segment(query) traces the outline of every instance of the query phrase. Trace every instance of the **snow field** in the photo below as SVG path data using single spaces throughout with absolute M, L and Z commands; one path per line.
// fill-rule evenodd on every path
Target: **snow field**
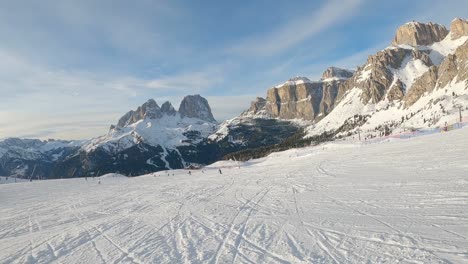
M 134 178 L 121 177 L 113 175 L 97 178 L 42 181 L 0 185 L 0 263 L 368 263 L 468 263 L 468 165 L 466 157 L 468 146 L 468 128 L 405 140 L 366 145 L 346 142 L 330 143 L 316 147 L 289 150 L 245 163 L 225 161 L 214 164 L 202 170 L 161 172 Z

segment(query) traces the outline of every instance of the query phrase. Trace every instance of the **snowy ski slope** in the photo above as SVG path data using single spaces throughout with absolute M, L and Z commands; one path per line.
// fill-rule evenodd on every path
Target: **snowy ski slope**
M 172 171 L 131 178 L 115 175 L 104 176 L 99 179 L 75 179 L 17 183 L 0 185 L 0 263 L 398 263 L 468 263 L 468 127 L 454 131 L 405 140 L 392 139 L 387 142 L 371 144 L 347 143 L 331 143 L 319 147 L 291 150 L 239 165 L 234 162 L 219 162 L 202 171 Z M 218 172 L 218 167 L 222 167 L 222 176 Z

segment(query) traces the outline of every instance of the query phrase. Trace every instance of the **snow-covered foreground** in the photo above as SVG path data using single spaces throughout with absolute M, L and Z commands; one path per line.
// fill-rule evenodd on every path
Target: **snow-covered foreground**
M 50 262 L 67 263 L 333 263 L 457 263 L 468 262 L 468 128 L 455 131 L 406 140 L 394 140 L 390 142 L 366 145 L 343 143 L 277 153 L 266 158 L 237 166 L 224 167 L 220 176 L 217 166 L 228 166 L 236 163 L 218 163 L 203 171 L 175 171 L 174 176 L 165 172 L 130 179 L 111 175 L 98 179 L 53 180 L 0 185 L 0 263 Z

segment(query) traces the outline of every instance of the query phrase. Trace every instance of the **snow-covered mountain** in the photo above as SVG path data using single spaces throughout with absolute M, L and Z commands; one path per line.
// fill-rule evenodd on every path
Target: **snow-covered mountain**
M 301 128 L 292 122 L 272 119 L 250 119 L 248 123 L 244 120 L 235 126 L 231 126 L 226 135 L 216 138 L 217 132 L 225 126 L 219 125 L 214 118 L 207 100 L 199 95 L 193 95 L 184 97 L 178 111 L 167 101 L 161 107 L 152 98 L 134 110 L 129 111 L 119 119 L 115 125 L 111 125 L 107 134 L 99 137 L 84 141 L 46 141 L 23 139 L 9 139 L 0 143 L 0 175 L 8 175 L 25 178 L 52 178 L 92 176 L 108 173 L 117 172 L 127 175 L 139 175 L 151 172 L 210 164 L 221 159 L 227 154 L 241 150 L 274 145 L 295 134 Z
M 192 95 L 184 97 L 177 112 L 170 103 L 166 102 L 160 107 L 152 98 L 135 110 L 130 111 L 120 118 L 117 125 L 112 125 L 106 135 L 90 140 L 83 145 L 81 150 L 94 163 L 82 162 L 89 165 L 89 171 L 100 174 L 104 172 L 113 172 L 118 171 L 122 173 L 136 175 L 147 172 L 196 166 L 214 161 L 217 156 L 204 153 L 209 150 L 207 139 L 209 135 L 216 131 L 218 125 L 212 114 L 207 100 L 199 95 Z
M 459 117 L 460 109 L 466 110 L 468 106 L 468 21 L 456 18 L 452 23 L 450 31 L 444 30 L 443 26 L 431 23 L 427 24 L 414 22 L 406 24 L 398 29 L 393 45 L 369 57 L 366 64 L 359 68 L 354 75 L 341 86 L 334 109 L 324 119 L 308 128 L 309 136 L 318 135 L 328 131 L 340 136 L 348 136 L 362 131 L 370 137 L 378 136 L 382 133 L 398 132 L 404 129 L 418 129 L 444 125 L 447 122 L 453 122 Z
M 117 124 L 111 126 L 107 134 L 89 141 L 82 145 L 81 151 L 85 157 L 80 163 L 87 164 L 87 171 L 99 174 L 118 171 L 122 173 L 136 175 L 147 172 L 196 166 L 215 160 L 212 155 L 207 155 L 204 151 L 207 142 L 206 138 L 217 129 L 217 123 L 212 114 L 207 100 L 199 95 L 188 95 L 182 101 L 177 112 L 170 102 L 166 102 L 160 107 L 152 98 L 135 110 L 130 111 L 120 118 Z
M 392 133 L 397 133 L 407 129 L 422 129 L 438 127 L 456 122 L 460 115 L 468 115 L 465 111 L 468 110 L 468 21 L 458 18 L 453 20 L 449 31 L 442 25 L 430 23 L 409 22 L 398 28 L 391 45 L 368 58 L 367 62 L 355 71 L 345 70 L 334 67 L 327 68 L 320 80 L 312 81 L 305 77 L 295 77 L 268 90 L 266 98 L 257 98 L 249 109 L 237 118 L 224 122 L 212 139 L 224 138 L 228 135 L 229 129 L 245 122 L 249 123 L 251 119 L 274 119 L 283 121 L 300 120 L 311 121 L 306 130 L 306 137 L 316 137 L 323 136 L 329 139 L 350 136 L 361 132 L 367 138 Z
M 109 131 L 106 135 L 93 139 L 83 145 L 83 149 L 87 152 L 92 152 L 99 148 L 112 153 L 116 153 L 142 143 L 154 146 L 160 146 L 166 149 L 175 149 L 179 146 L 199 143 L 209 135 L 213 133 L 217 127 L 217 123 L 212 114 L 207 100 L 198 95 L 193 96 L 186 96 L 181 103 L 180 111 L 176 111 L 169 102 L 165 102 L 161 108 L 158 105 L 152 98 L 141 106 L 135 111 L 131 111 L 126 114 L 118 121 L 117 125 L 112 125 Z
M 350 136 L 359 133 L 368 138 L 402 131 L 406 129 L 418 129 L 431 128 L 455 122 L 461 112 L 468 109 L 467 71 L 468 39 L 468 21 L 456 18 L 452 23 L 450 31 L 440 24 L 411 22 L 399 27 L 391 46 L 369 57 L 367 63 L 354 71 L 330 67 L 323 74 L 320 80 L 312 81 L 306 77 L 294 77 L 283 83 L 268 89 L 266 99 L 259 97 L 252 103 L 250 108 L 237 117 L 223 122 L 217 132 L 209 137 L 212 141 L 229 140 L 232 144 L 244 144 L 243 137 L 235 134 L 236 129 L 243 126 L 253 126 L 260 127 L 259 120 L 277 121 L 277 126 L 297 126 L 294 138 L 306 127 L 303 137 L 322 140 Z M 292 135 L 282 136 L 279 142 L 287 139 Z
M 391 46 L 368 57 L 367 62 L 354 71 L 331 67 L 325 70 L 320 80 L 312 81 L 306 77 L 295 77 L 267 90 L 265 98 L 259 97 L 252 102 L 251 107 L 236 117 L 218 124 L 206 99 L 198 95 L 186 96 L 177 110 L 167 101 L 160 106 L 152 99 L 122 116 L 106 135 L 80 142 L 9 139 L 0 142 L 0 175 L 15 175 L 25 177 L 74 177 L 88 175 L 99 175 L 109 172 L 118 172 L 129 175 L 137 175 L 155 171 L 208 164 L 220 160 L 228 154 L 271 147 L 274 150 L 300 146 L 311 142 L 351 136 L 358 133 L 366 138 L 409 130 L 433 128 L 456 122 L 460 114 L 468 116 L 468 20 L 454 19 L 449 30 L 443 26 L 432 23 L 410 22 L 398 28 Z M 295 139 L 303 143 L 294 144 Z
M 315 121 L 324 117 L 333 107 L 340 86 L 349 78 L 353 75 L 352 71 L 341 69 L 334 67 L 330 67 L 324 72 L 321 80 L 317 81 L 312 81 L 306 77 L 297 76 L 292 78 L 287 81 L 268 90 L 266 98 L 258 97 L 251 103 L 251 107 L 245 111 L 239 116 L 222 123 L 218 131 L 209 137 L 211 140 L 218 141 L 228 137 L 230 141 L 236 144 L 241 144 L 246 141 L 241 137 L 245 134 L 236 135 L 236 130 L 240 127 L 254 126 L 263 132 L 267 131 L 269 127 L 273 126 L 277 128 L 282 127 L 296 128 L 284 133 L 279 133 L 275 131 L 264 136 L 268 138 L 276 138 L 278 143 L 298 132 L 302 128 L 309 126 Z
M 35 139 L 8 138 L 4 140 L 0 141 L 0 175 L 9 175 L 22 177 L 27 176 L 34 176 L 38 178 L 48 175 L 53 174 L 55 164 L 62 161 L 73 154 L 80 149 L 80 146 L 84 143 L 81 141 L 74 141 L 52 140 L 43 141 Z
M 213 147 L 208 146 L 207 137 L 217 130 L 218 125 L 212 114 L 207 100 L 199 95 L 189 95 L 184 98 L 178 111 L 167 101 L 160 107 L 152 98 L 134 110 L 130 111 L 121 117 L 116 124 L 111 126 L 107 134 L 87 141 L 46 141 L 23 139 L 6 139 L 0 143 L 0 175 L 11 175 L 20 177 L 37 178 L 78 177 L 88 175 L 101 175 L 107 172 L 119 172 L 130 175 L 137 175 L 154 171 L 179 168 L 212 162 L 219 159 L 218 151 L 212 151 Z

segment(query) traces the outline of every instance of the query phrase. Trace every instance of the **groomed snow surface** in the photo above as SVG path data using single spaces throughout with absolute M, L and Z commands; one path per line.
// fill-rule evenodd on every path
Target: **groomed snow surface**
M 133 178 L 111 175 L 99 178 L 59 180 L 5 184 L 0 185 L 0 263 L 242 263 L 468 263 L 468 166 L 466 153 L 468 148 L 468 128 L 406 140 L 395 140 L 378 144 L 336 143 L 273 154 L 266 158 L 241 164 L 234 162 L 221 162 L 199 171 L 170 171 Z M 217 173 L 220 166 L 223 174 Z

